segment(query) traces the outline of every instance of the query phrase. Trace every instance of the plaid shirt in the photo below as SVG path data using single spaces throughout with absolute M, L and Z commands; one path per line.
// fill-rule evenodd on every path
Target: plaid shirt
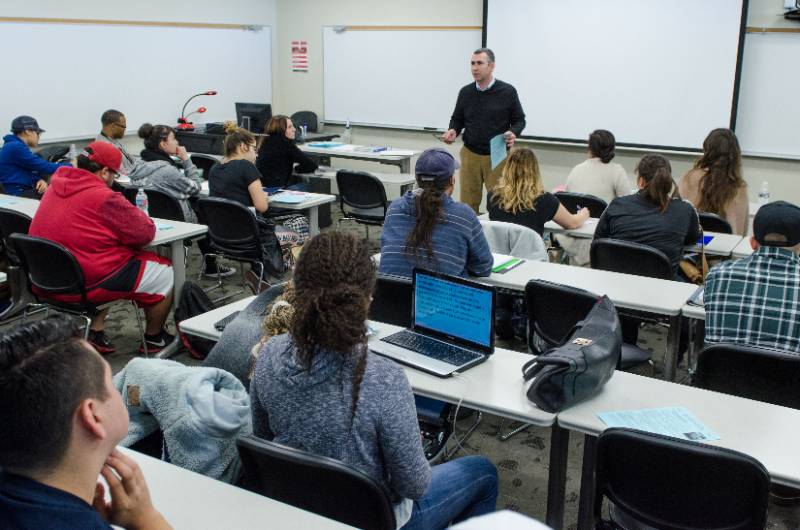
M 783 350 L 800 354 L 800 259 L 792 250 L 776 247 L 766 246 L 758 248 L 750 257 L 734 261 L 727 261 L 713 268 L 707 277 L 704 298 L 706 313 L 706 341 L 745 344 Z

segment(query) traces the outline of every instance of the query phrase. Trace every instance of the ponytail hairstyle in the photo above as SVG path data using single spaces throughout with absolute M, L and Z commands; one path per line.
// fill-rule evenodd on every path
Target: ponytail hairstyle
M 351 422 L 355 415 L 368 352 L 365 324 L 375 280 L 375 269 L 368 246 L 364 240 L 344 232 L 328 231 L 308 240 L 296 264 L 293 277 L 293 288 L 287 301 L 294 307 L 294 313 L 290 327 L 290 333 L 298 349 L 298 359 L 306 368 L 311 366 L 314 356 L 322 350 L 334 352 L 342 357 L 346 365 L 353 365 L 352 400 Z
M 450 179 L 444 181 L 439 179 L 423 181 L 418 178 L 417 182 L 421 191 L 415 196 L 416 218 L 414 226 L 406 239 L 405 252 L 418 257 L 420 250 L 424 249 L 429 259 L 434 259 L 432 243 L 433 231 L 437 223 L 444 221 L 443 210 L 443 197 L 450 184 Z
M 144 140 L 145 148 L 152 151 L 161 152 L 160 143 L 169 137 L 170 133 L 174 134 L 175 130 L 171 127 L 166 125 L 153 125 L 149 123 L 144 123 L 138 130 L 138 136 Z
M 708 212 L 724 216 L 727 207 L 744 184 L 741 167 L 741 152 L 739 144 L 734 132 L 726 128 L 719 128 L 711 131 L 704 141 L 703 146 L 703 154 L 695 163 L 693 168 L 705 171 L 700 187 L 700 197 L 697 206 L 699 211 Z
M 605 164 L 608 164 L 615 156 L 615 138 L 611 131 L 599 129 L 592 132 L 589 137 L 588 146 L 593 157 L 598 158 Z
M 645 185 L 640 191 L 641 196 L 658 207 L 662 213 L 666 211 L 673 196 L 674 183 L 672 177 L 671 170 L 671 166 L 668 160 L 661 155 L 651 154 L 643 157 L 638 163 L 635 170 L 638 176 L 644 180 Z
M 542 181 L 537 158 L 532 150 L 528 148 L 514 148 L 510 152 L 497 185 L 492 192 L 492 202 L 504 210 L 514 214 L 527 210 L 533 210 L 536 200 L 545 192 Z
M 256 142 L 255 136 L 250 132 L 245 129 L 234 126 L 232 127 L 225 127 L 226 136 L 224 140 L 224 152 L 226 157 L 230 157 L 236 154 L 237 149 L 240 145 L 255 146 Z

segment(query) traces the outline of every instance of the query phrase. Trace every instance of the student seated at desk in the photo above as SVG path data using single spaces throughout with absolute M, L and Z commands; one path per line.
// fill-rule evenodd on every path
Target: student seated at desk
M 753 236 L 750 241 L 755 253 L 745 258 L 723 262 L 711 269 L 706 280 L 704 303 L 706 311 L 705 338 L 706 342 L 718 342 L 750 345 L 782 350 L 792 354 L 800 354 L 800 328 L 798 322 L 800 313 L 800 207 L 784 201 L 776 201 L 760 207 L 753 221 Z
M 681 196 L 692 203 L 699 212 L 707 212 L 716 214 L 729 221 L 734 234 L 745 235 L 748 229 L 749 215 L 749 201 L 747 184 L 742 176 L 741 159 L 741 152 L 738 141 L 733 131 L 725 128 L 711 130 L 703 144 L 703 155 L 694 163 L 694 167 L 680 179 L 678 185 Z
M 309 240 L 296 265 L 290 302 L 295 309 L 289 333 L 274 337 L 264 345 L 258 358 L 250 389 L 254 434 L 281 444 L 337 459 L 367 474 L 381 486 L 394 504 L 397 526 L 408 530 L 445 528 L 448 523 L 495 511 L 498 478 L 494 466 L 484 457 L 468 455 L 431 468 L 424 456 L 411 387 L 401 367 L 390 360 L 371 353 L 367 345 L 365 321 L 375 280 L 375 272 L 367 242 L 343 232 L 329 231 Z
M 313 173 L 318 167 L 315 161 L 300 150 L 295 143 L 296 129 L 291 119 L 284 115 L 277 115 L 272 117 L 267 126 L 267 132 L 269 136 L 265 138 L 259 150 L 256 163 L 264 187 L 273 187 L 299 189 L 305 190 L 305 186 L 294 176 L 294 172 L 301 173 Z M 294 164 L 298 164 L 297 169 L 294 168 Z
M 124 137 L 127 126 L 126 116 L 121 112 L 113 109 L 109 109 L 102 114 L 101 119 L 102 129 L 100 133 L 96 136 L 95 141 L 102 141 L 110 143 L 116 147 L 122 154 L 122 159 L 121 174 L 130 175 L 136 164 L 141 162 L 124 148 L 120 140 Z
M 381 252 L 380 273 L 410 278 L 414 266 L 458 276 L 489 276 L 493 263 L 493 258 L 481 225 L 475 213 L 468 205 L 454 201 L 451 197 L 455 182 L 453 174 L 459 165 L 450 153 L 440 148 L 432 148 L 424 151 L 417 160 L 415 170 L 418 188 L 393 201 L 387 211 L 381 238 Z
M 697 213 L 690 203 L 681 199 L 673 182 L 670 162 L 662 155 L 646 155 L 638 163 L 636 168 L 638 193 L 614 199 L 609 205 L 599 220 L 594 234 L 594 238 L 612 238 L 635 242 L 653 247 L 663 252 L 669 259 L 675 280 L 682 281 L 682 277 L 678 273 L 679 262 L 684 254 L 684 246 L 696 243 L 701 234 Z
M 29 116 L 19 116 L 12 121 L 11 128 L 12 134 L 7 135 L 3 138 L 4 144 L 0 152 L 0 182 L 7 194 L 32 198 L 39 198 L 45 191 L 48 185 L 45 176 L 54 173 L 60 166 L 70 166 L 70 162 L 52 163 L 47 161 L 32 152 L 31 148 L 37 147 L 41 136 L 45 131 L 39 127 L 37 120 Z
M 4 427 L 0 439 L 0 524 L 3 528 L 64 530 L 81 529 L 111 529 L 111 524 L 128 529 L 165 529 L 172 528 L 152 504 L 145 478 L 136 462 L 115 448 L 128 432 L 128 414 L 121 396 L 113 385 L 111 367 L 80 336 L 74 322 L 65 316 L 55 316 L 42 320 L 20 325 L 0 336 L 0 423 Z M 105 488 L 98 480 L 100 474 L 107 481 L 111 502 L 104 500 Z
M 144 308 L 146 320 L 145 338 L 148 353 L 155 353 L 166 347 L 175 338 L 163 329 L 171 307 L 174 275 L 170 261 L 152 252 L 141 250 L 155 238 L 156 227 L 150 218 L 111 188 L 121 164 L 122 154 L 108 142 L 92 142 L 77 158 L 77 168 L 62 167 L 53 175 L 48 193 L 44 196 L 30 227 L 30 235 L 55 241 L 67 248 L 75 257 L 83 271 L 89 303 L 100 304 L 121 299 L 131 299 Z M 93 316 L 88 339 L 100 353 L 111 353 L 116 350 L 103 331 L 107 309 Z M 54 297 L 69 302 L 78 300 L 78 295 L 59 295 Z
M 553 194 L 544 191 L 537 158 L 532 150 L 525 148 L 514 148 L 509 155 L 497 186 L 487 194 L 487 209 L 491 220 L 518 224 L 533 229 L 542 237 L 545 223 L 552 220 L 567 229 L 579 228 L 589 217 L 589 209 L 583 208 L 576 214 L 570 213 Z

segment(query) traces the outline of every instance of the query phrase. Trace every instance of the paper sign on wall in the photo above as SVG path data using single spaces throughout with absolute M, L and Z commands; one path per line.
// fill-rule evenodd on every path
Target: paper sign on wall
M 303 40 L 292 41 L 291 68 L 293 72 L 308 72 L 308 54 L 307 41 Z

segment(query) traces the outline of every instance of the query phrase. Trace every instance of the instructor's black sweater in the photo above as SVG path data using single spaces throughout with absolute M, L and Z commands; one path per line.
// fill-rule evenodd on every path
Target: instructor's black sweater
M 485 155 L 490 154 L 490 138 L 510 130 L 516 135 L 520 135 L 525 126 L 525 116 L 516 90 L 512 85 L 496 79 L 493 86 L 485 91 L 479 91 L 474 82 L 463 87 L 459 92 L 454 111 L 449 126 L 458 133 L 464 130 L 463 140 L 466 147 L 476 154 Z

